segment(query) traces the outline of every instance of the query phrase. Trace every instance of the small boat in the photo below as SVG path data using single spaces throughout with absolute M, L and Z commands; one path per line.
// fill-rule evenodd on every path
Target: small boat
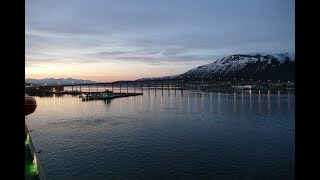
M 99 98 L 102 99 L 111 99 L 116 97 L 116 95 L 117 94 L 113 93 L 113 91 L 106 90 L 106 91 L 101 94 Z

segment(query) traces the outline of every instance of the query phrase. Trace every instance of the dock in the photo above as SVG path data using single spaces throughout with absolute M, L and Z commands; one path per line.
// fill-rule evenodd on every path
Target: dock
M 87 96 L 83 97 L 82 96 L 82 101 L 97 100 L 112 99 L 124 97 L 134 96 L 143 95 L 143 93 L 113 93 L 113 96 L 108 98 L 102 98 L 101 95 L 103 93 L 99 92 L 93 92 L 91 93 L 83 93 Z

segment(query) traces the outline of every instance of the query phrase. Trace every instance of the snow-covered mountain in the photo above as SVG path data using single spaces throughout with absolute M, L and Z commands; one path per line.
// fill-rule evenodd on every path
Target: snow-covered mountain
M 180 75 L 182 78 L 189 79 L 217 79 L 223 80 L 232 79 L 237 78 L 235 79 L 270 80 L 287 80 L 294 81 L 295 77 L 295 53 L 290 53 L 268 54 L 254 53 L 256 54 L 237 54 L 218 59 L 213 62 L 190 70 Z
M 41 85 L 55 85 L 59 84 L 61 85 L 72 84 L 89 83 L 94 83 L 95 81 L 88 80 L 84 80 L 69 78 L 63 79 L 65 78 L 60 78 L 56 79 L 52 78 L 38 79 L 33 79 L 27 78 L 29 79 L 25 79 L 25 83 L 29 83 Z

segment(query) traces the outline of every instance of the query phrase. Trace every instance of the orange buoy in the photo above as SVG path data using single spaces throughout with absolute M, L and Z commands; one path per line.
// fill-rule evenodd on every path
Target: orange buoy
M 36 108 L 37 105 L 36 102 L 35 98 L 32 97 L 27 94 L 25 94 L 25 116 L 30 114 L 34 112 Z

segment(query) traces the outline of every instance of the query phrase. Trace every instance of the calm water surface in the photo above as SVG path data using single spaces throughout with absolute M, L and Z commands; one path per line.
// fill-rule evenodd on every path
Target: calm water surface
M 109 101 L 98 100 L 84 102 L 76 96 L 67 95 L 48 97 L 35 97 L 38 105 L 36 111 L 25 119 L 37 151 L 42 150 L 38 155 L 45 174 L 48 180 L 53 179 L 164 179 L 172 178 L 179 179 L 211 178 L 216 179 L 294 179 L 295 163 L 295 96 L 291 94 L 266 94 L 216 93 L 193 91 L 176 91 L 153 91 L 145 91 L 143 96 L 120 98 Z

